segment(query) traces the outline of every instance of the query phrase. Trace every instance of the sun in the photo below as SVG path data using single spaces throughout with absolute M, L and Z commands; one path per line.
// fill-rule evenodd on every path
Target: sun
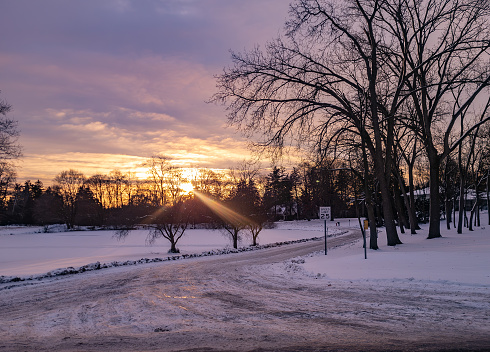
M 183 192 L 187 194 L 192 192 L 194 189 L 193 185 L 191 183 L 187 182 L 188 183 L 182 183 L 180 186 Z

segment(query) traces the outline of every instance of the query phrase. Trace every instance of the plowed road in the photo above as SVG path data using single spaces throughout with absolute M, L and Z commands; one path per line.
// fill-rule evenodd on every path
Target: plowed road
M 316 241 L 251 252 L 104 270 L 15 286 L 7 283 L 0 287 L 0 351 L 298 351 L 343 351 L 486 350 L 490 348 L 489 291 L 463 293 L 453 288 L 402 284 L 398 287 L 333 281 L 305 276 L 290 259 L 324 249 L 323 241 Z M 328 240 L 331 247 L 349 243 L 361 236 L 357 232 Z

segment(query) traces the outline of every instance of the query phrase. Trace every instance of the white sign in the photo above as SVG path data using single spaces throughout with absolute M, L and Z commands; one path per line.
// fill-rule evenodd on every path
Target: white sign
M 331 218 L 331 207 L 320 207 L 319 210 L 319 218 L 322 220 L 330 220 Z

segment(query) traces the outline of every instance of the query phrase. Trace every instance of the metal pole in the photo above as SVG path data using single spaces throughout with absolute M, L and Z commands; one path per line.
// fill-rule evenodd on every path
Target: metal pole
M 365 230 L 364 228 L 362 229 L 364 248 L 364 256 L 366 260 L 367 258 L 367 250 L 366 237 Z
M 325 243 L 325 255 L 327 255 L 327 233 L 326 220 L 324 220 L 324 227 Z

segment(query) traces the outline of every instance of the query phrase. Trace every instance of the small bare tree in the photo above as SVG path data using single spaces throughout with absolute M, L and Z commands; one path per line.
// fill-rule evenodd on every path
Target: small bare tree
M 190 223 L 192 210 L 189 202 L 181 201 L 173 205 L 169 205 L 157 208 L 155 212 L 148 216 L 142 221 L 142 225 L 148 230 L 147 243 L 152 244 L 159 238 L 164 238 L 170 242 L 171 247 L 168 253 L 178 253 L 180 252 L 177 246 L 178 242 L 184 235 Z M 133 223 L 126 226 L 116 231 L 114 235 L 116 238 L 121 239 L 129 235 L 133 228 L 139 224 Z
M 178 253 L 180 252 L 177 246 L 178 241 L 184 236 L 185 232 L 189 225 L 191 212 L 187 203 L 182 201 L 180 201 L 173 205 L 161 208 L 147 220 L 151 223 L 146 225 L 149 230 L 149 234 L 147 238 L 149 243 L 153 244 L 155 240 L 161 237 L 165 238 L 170 242 L 171 246 L 169 253 Z

